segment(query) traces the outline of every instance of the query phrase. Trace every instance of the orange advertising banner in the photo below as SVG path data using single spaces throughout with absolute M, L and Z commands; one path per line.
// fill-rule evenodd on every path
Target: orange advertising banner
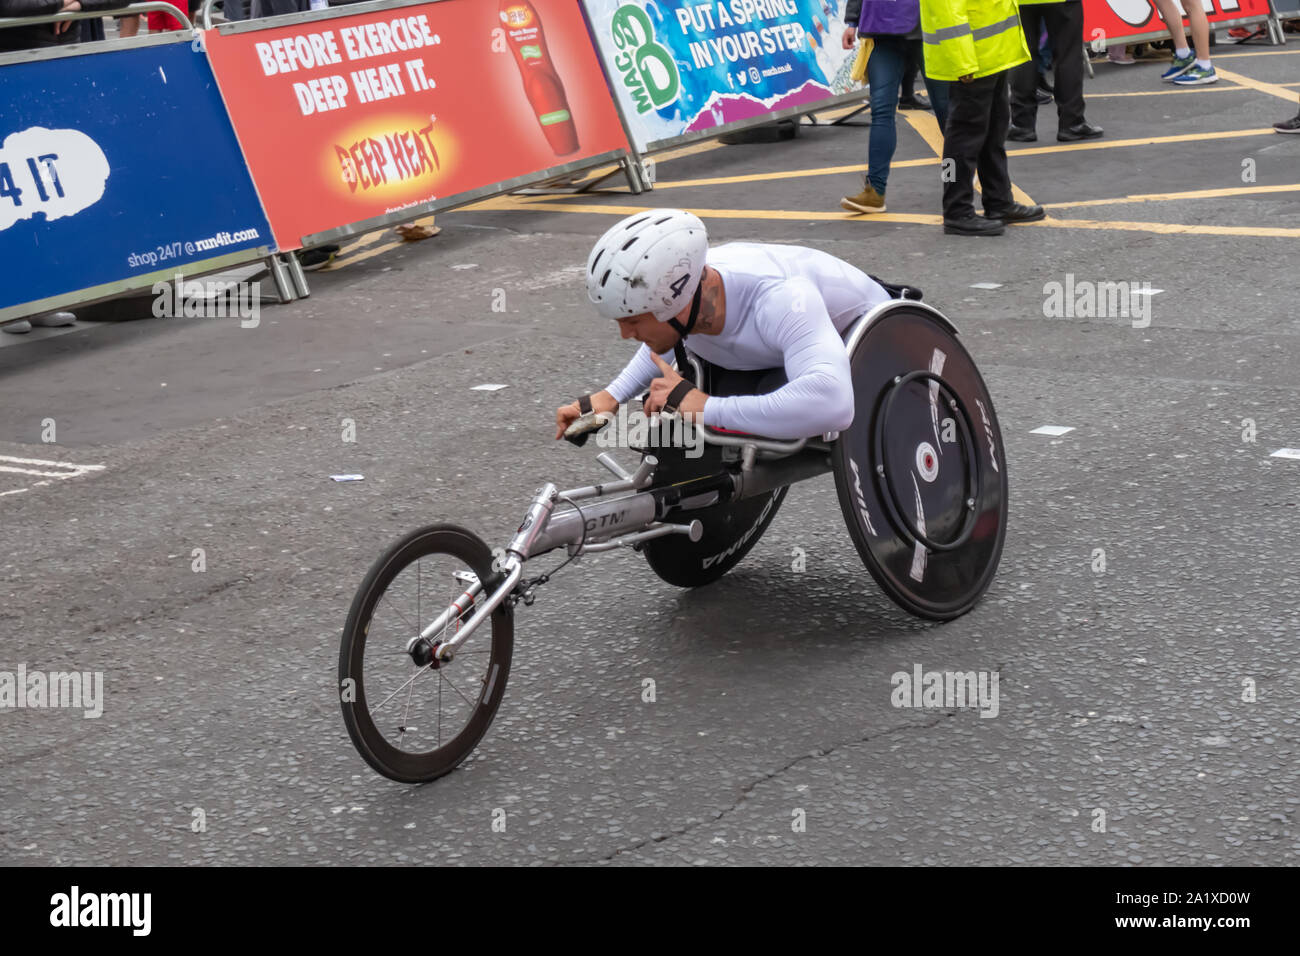
M 353 223 L 396 214 L 515 179 L 629 148 L 578 5 L 574 0 L 439 0 L 232 34 L 204 31 L 204 44 L 280 249 L 299 248 L 303 238 Z

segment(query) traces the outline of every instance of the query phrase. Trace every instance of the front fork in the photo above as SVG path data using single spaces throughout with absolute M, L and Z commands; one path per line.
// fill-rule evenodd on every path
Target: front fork
M 407 644 L 407 652 L 417 666 L 438 668 L 441 663 L 451 661 L 457 648 L 462 645 L 501 604 L 515 588 L 522 576 L 523 566 L 533 544 L 544 529 L 554 507 L 559 490 L 553 483 L 546 483 L 536 494 L 523 521 L 506 550 L 505 558 L 497 562 L 499 571 L 504 575 L 484 604 L 466 621 L 461 624 L 449 640 L 434 640 L 453 620 L 457 620 L 470 609 L 483 590 L 483 584 L 476 575 L 466 574 L 463 579 L 467 584 L 465 591 L 432 622 Z

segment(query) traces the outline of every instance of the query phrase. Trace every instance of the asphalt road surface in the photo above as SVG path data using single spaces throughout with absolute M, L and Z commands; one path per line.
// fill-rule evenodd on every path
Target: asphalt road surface
M 1049 221 L 988 239 L 945 237 L 938 225 L 939 168 L 926 115 L 903 120 L 885 217 L 848 217 L 836 202 L 859 187 L 867 130 L 819 124 L 789 143 L 698 148 L 657 163 L 655 192 L 507 198 L 438 217 L 439 237 L 401 244 L 389 233 L 365 237 L 312 279 L 309 299 L 264 308 L 255 329 L 230 318 L 138 318 L 6 337 L 0 352 L 0 670 L 102 672 L 102 716 L 66 709 L 0 709 L 0 861 L 22 864 L 224 863 L 1286 864 L 1300 851 L 1297 720 L 1300 709 L 1300 461 L 1274 453 L 1299 447 L 1300 140 L 1267 129 L 1295 112 L 1300 50 L 1262 47 L 1217 60 L 1225 80 L 1210 90 L 1174 91 L 1158 83 L 1158 65 L 1097 66 L 1087 113 L 1105 139 L 1058 147 L 1050 107 L 1040 112 L 1039 143 L 1013 148 L 1015 185 L 1050 211 Z M 1010 479 L 1010 523 L 999 575 L 975 611 L 943 626 L 908 618 L 870 580 L 845 532 L 830 476 L 799 484 L 754 552 L 717 584 L 689 593 L 663 584 L 633 552 L 590 557 L 562 572 L 516 617 L 514 667 L 498 717 L 474 755 L 453 774 L 423 788 L 383 780 L 360 760 L 343 729 L 335 686 L 339 635 L 354 589 L 387 542 L 421 524 L 454 520 L 503 545 L 542 480 L 570 488 L 599 478 L 594 451 L 552 441 L 554 406 L 606 384 L 632 351 L 585 302 L 581 271 L 593 239 L 620 215 L 656 204 L 695 209 L 714 239 L 808 243 L 888 278 L 911 281 L 957 322 L 997 401 Z M 894 707 L 891 675 L 916 669 L 997 673 L 999 710 Z M 1150 316 L 1052 315 L 1050 283 L 1134 282 Z

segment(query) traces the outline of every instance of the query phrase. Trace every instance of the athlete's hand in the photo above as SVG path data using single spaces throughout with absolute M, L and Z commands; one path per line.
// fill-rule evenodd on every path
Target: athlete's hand
M 643 405 L 643 410 L 647 415 L 662 411 L 667 398 L 683 377 L 657 354 L 651 352 L 651 356 L 663 374 L 652 381 L 649 394 Z M 698 389 L 692 389 L 682 401 L 678 409 L 683 416 L 701 414 L 708 396 Z
M 557 427 L 556 440 L 562 438 L 565 431 L 582 413 L 576 401 L 556 409 L 556 421 Z M 617 410 L 618 403 L 609 392 L 603 390 L 591 396 L 592 407 L 594 412 L 613 412 Z
M 973 73 L 964 75 L 959 78 L 961 83 L 965 84 L 969 84 L 973 81 L 974 77 Z
M 852 26 L 846 26 L 842 39 L 842 47 L 847 50 L 852 48 L 856 39 L 856 29 Z

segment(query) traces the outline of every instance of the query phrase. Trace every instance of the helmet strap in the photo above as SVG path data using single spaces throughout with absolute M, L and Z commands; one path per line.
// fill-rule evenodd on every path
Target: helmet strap
M 679 339 L 674 345 L 675 356 L 679 374 L 689 381 L 694 381 L 693 369 L 688 362 L 683 342 L 693 329 L 698 319 L 701 306 L 704 278 L 703 273 L 700 282 L 695 290 L 688 319 L 685 325 L 678 321 L 676 317 L 670 317 L 666 322 L 679 334 Z

